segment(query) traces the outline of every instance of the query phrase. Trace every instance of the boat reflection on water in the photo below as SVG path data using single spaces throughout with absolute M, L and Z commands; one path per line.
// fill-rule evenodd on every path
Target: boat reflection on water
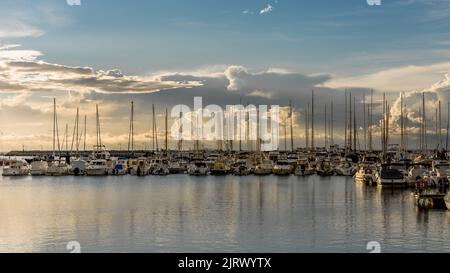
M 450 240 L 450 215 L 441 211 L 417 212 L 411 191 L 364 186 L 354 182 L 351 177 L 285 176 L 205 176 L 173 175 L 169 177 L 159 176 L 140 177 L 136 176 L 79 177 L 65 176 L 56 180 L 50 177 L 3 178 L 0 182 L 0 251 L 66 252 L 65 247 L 68 241 L 80 241 L 84 252 L 366 252 L 366 244 L 370 241 L 380 242 L 385 252 L 450 251 L 450 245 L 441 243 Z M 428 219 L 420 221 L 426 213 Z

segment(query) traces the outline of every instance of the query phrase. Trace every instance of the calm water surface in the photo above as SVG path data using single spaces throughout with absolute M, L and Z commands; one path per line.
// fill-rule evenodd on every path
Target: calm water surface
M 0 178 L 0 252 L 67 252 L 66 246 L 69 241 L 79 241 L 83 252 L 320 252 L 367 252 L 366 246 L 369 241 L 379 241 L 384 252 L 450 252 L 450 214 L 446 211 L 421 212 L 416 209 L 410 191 L 382 190 L 355 184 L 351 178 L 287 177 L 191 177 L 183 175 L 175 176 L 165 177 L 107 177 L 103 178 L 75 177 L 53 178 L 46 177 Z

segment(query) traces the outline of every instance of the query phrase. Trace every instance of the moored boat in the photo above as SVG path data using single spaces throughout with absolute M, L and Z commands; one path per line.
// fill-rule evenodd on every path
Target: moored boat
M 297 163 L 297 166 L 294 173 L 297 176 L 307 176 L 315 174 L 315 169 L 312 167 L 307 158 L 302 158 L 304 159 L 299 159 Z
M 273 173 L 276 175 L 281 176 L 288 176 L 292 174 L 294 170 L 293 166 L 291 165 L 289 161 L 285 160 L 278 160 L 275 165 L 273 169 Z
M 46 176 L 64 176 L 69 175 L 71 167 L 70 166 L 64 159 L 59 159 L 51 161 L 48 167 L 46 172 Z
M 46 161 L 42 161 L 33 161 L 31 164 L 30 174 L 33 176 L 45 176 L 48 168 L 48 164 Z
M 98 159 L 96 160 L 92 160 L 88 165 L 86 168 L 86 175 L 89 176 L 105 176 L 109 174 L 111 169 L 108 165 L 108 164 L 107 160 L 103 159 Z
M 3 173 L 2 171 L 2 176 L 25 176 L 29 175 L 30 171 L 28 164 L 25 160 L 9 160 L 5 162 L 4 161 Z
M 254 174 L 260 176 L 273 174 L 273 165 L 272 161 L 267 159 L 268 160 L 263 160 L 255 166 L 254 170 Z
M 330 176 L 334 175 L 334 171 L 330 161 L 328 158 L 324 158 L 317 164 L 316 171 L 317 175 L 322 176 Z
M 397 163 L 389 163 L 385 164 L 382 164 L 381 169 L 377 173 L 376 178 L 377 176 L 377 182 L 378 186 L 383 187 L 406 187 L 407 185 L 407 180 L 406 182 L 404 171 L 403 164 Z
M 195 161 L 189 166 L 188 170 L 188 174 L 191 176 L 206 176 L 208 173 L 208 168 L 205 162 L 201 161 Z

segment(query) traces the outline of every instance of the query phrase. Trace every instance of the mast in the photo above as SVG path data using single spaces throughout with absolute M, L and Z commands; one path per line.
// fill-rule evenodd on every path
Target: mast
M 384 143 L 385 143 L 386 147 L 383 149 L 386 151 L 388 150 L 389 144 L 389 124 L 391 109 L 390 105 L 389 105 L 386 100 L 386 110 L 387 108 L 386 117 L 386 139 Z
M 328 124 L 327 126 L 327 106 L 325 103 L 325 140 L 324 138 L 325 144 L 325 149 L 326 149 L 328 145 L 328 141 L 327 128 Z
M 314 128 L 314 90 L 312 90 L 311 95 L 311 147 L 312 151 L 315 151 L 316 147 L 315 148 L 314 137 L 314 133 L 315 135 Z
M 330 143 L 333 147 L 334 145 L 334 102 L 332 98 L 331 105 L 331 112 L 330 129 Z
M 246 111 L 245 119 L 246 135 L 246 139 L 247 151 L 252 151 L 252 147 L 250 137 L 250 111 Z M 247 101 L 246 106 L 247 110 L 249 105 L 249 104 Z
M 385 159 L 386 149 L 386 104 L 385 93 L 383 93 L 383 111 L 382 128 L 382 134 L 381 132 L 382 140 L 382 144 L 383 156 Z
M 241 125 L 242 117 L 242 111 L 243 110 L 239 109 L 238 120 L 239 124 L 238 122 L 239 132 L 239 152 L 242 152 L 242 123 Z M 242 98 L 240 98 L 239 104 L 241 107 L 242 103 Z
M 287 153 L 287 125 L 288 119 L 286 116 L 286 119 L 284 121 L 284 148 L 286 149 L 284 149 Z
M 403 120 L 404 126 L 403 132 L 404 134 L 404 143 L 405 147 L 404 148 L 406 153 L 408 152 L 409 144 L 408 124 L 408 110 L 405 102 L 404 107 L 404 122 Z
M 371 93 L 370 108 L 369 113 L 370 117 L 369 118 L 369 149 L 371 153 L 373 150 L 373 90 L 372 88 Z
M 84 142 L 83 147 L 84 149 L 82 150 L 86 151 L 86 144 L 87 128 L 87 117 L 85 114 L 84 123 Z
M 183 113 L 184 112 L 180 111 L 179 116 L 180 125 L 179 132 L 179 141 L 178 148 L 180 152 L 183 150 Z
M 439 132 L 438 130 L 439 134 L 439 149 L 442 149 L 443 146 L 442 141 L 442 119 L 441 106 L 441 102 L 439 99 Z
M 256 134 L 257 138 L 256 145 L 256 150 L 259 154 L 261 151 L 261 128 L 260 121 L 261 123 L 260 114 L 260 107 L 261 106 L 257 105 L 257 129 Z
M 76 122 L 76 151 L 78 155 L 79 149 L 79 109 L 77 106 Z
M 75 144 L 75 149 L 78 154 L 79 140 L 78 133 L 79 113 L 79 109 L 77 108 L 74 124 L 73 132 L 72 136 L 70 152 L 74 150 L 74 146 Z
M 156 105 L 152 104 L 152 126 L 153 144 L 153 150 L 155 151 L 159 151 L 158 143 L 157 130 L 156 118 L 155 111 L 155 106 Z
M 422 96 L 423 94 L 422 99 L 422 119 L 423 125 L 422 123 L 423 128 L 422 132 L 423 134 L 424 148 L 425 152 L 428 148 L 427 141 L 427 130 L 426 113 L 425 97 L 425 93 L 423 91 Z
M 447 105 L 447 120 L 446 137 L 446 151 L 448 151 L 449 143 L 449 138 L 450 122 L 450 102 L 448 102 Z
M 55 156 L 56 142 L 56 100 L 54 97 L 53 116 L 53 156 Z
M 423 131 L 422 133 L 423 128 L 422 123 L 423 123 L 422 118 L 422 109 L 423 108 L 419 107 L 420 126 L 419 131 L 420 137 L 419 135 L 420 145 L 419 147 L 421 152 L 423 152 L 424 148 L 423 147 Z
M 345 136 L 344 147 L 346 152 L 347 152 L 348 144 L 348 138 L 347 140 L 348 135 L 347 112 L 347 90 L 345 90 L 345 116 L 344 120 L 345 125 L 344 126 Z
M 96 116 L 97 138 L 97 149 L 99 149 L 103 146 L 101 138 L 101 133 L 100 120 L 99 115 L 98 104 L 96 104 Z
M 68 124 L 66 122 L 65 135 L 65 142 L 66 147 L 65 149 L 67 153 L 68 150 L 68 130 L 69 132 L 68 128 Z
M 79 147 L 80 143 L 79 138 L 79 109 L 77 106 L 76 122 L 76 151 L 78 155 L 79 152 Z
M 356 152 L 357 148 L 357 131 L 356 114 L 356 97 L 353 97 L 353 115 L 353 144 L 354 152 Z
M 166 107 L 165 120 L 165 150 L 167 154 L 168 151 L 168 110 Z
M 401 113 L 400 122 L 401 130 L 400 128 L 401 134 L 401 150 L 403 151 L 405 150 L 404 133 L 404 121 L 403 104 L 403 93 L 401 93 L 400 96 L 400 101 Z
M 438 109 L 439 107 L 435 109 L 435 132 L 436 146 L 437 151 L 439 148 L 439 141 L 438 124 Z
M 312 132 L 311 137 L 311 145 L 312 151 L 315 151 L 315 145 L 314 136 L 315 138 L 314 125 L 315 118 L 314 115 L 314 90 L 312 90 L 312 97 L 311 114 L 311 128 Z
M 293 133 L 294 121 L 293 112 L 292 101 L 290 101 L 290 130 L 291 146 L 291 150 L 293 153 L 295 149 L 294 148 L 294 135 L 293 137 L 294 131 Z
M 134 103 L 132 100 L 131 104 L 131 108 L 130 121 L 129 130 L 128 147 L 128 152 L 134 152 Z
M 349 128 L 349 140 L 348 138 L 349 151 L 351 151 L 353 150 L 352 143 L 353 134 L 352 130 L 353 124 L 352 126 L 353 122 L 352 103 L 352 94 L 350 91 L 349 96 L 349 124 L 348 122 Z
M 364 142 L 364 151 L 367 151 L 367 136 L 366 115 L 366 97 L 364 92 L 363 97 L 363 124 Z
M 305 147 L 308 151 L 309 149 L 309 115 L 310 107 L 309 102 L 305 110 L 305 145 L 306 145 Z

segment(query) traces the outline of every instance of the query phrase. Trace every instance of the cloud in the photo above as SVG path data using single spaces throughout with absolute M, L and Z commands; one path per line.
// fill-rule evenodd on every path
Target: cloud
M 268 3 L 267 7 L 266 7 L 260 11 L 261 16 L 262 15 L 264 14 L 268 14 L 272 12 L 273 10 L 273 6 L 269 4 Z
M 56 64 L 47 63 L 42 61 L 35 61 L 37 62 L 29 61 L 12 61 L 8 63 L 8 67 L 20 73 L 32 72 L 47 73 L 51 72 L 54 73 L 85 75 L 92 75 L 94 72 L 92 68 L 88 67 L 73 67 Z
M 42 36 L 45 32 L 39 28 L 28 24 L 22 21 L 16 19 L 8 18 L 0 19 L 0 38 L 14 38 L 33 37 L 37 37 Z
M 326 87 L 335 88 L 344 88 L 354 86 L 377 89 L 388 92 L 395 92 L 426 89 L 433 82 L 437 82 L 443 75 L 450 71 L 450 62 L 441 62 L 429 65 L 413 65 L 388 69 L 365 75 L 361 75 L 350 77 L 333 79 L 325 84 Z
M 37 59 L 38 57 L 42 56 L 42 53 L 38 51 L 34 50 L 28 50 L 18 49 L 20 50 L 13 49 L 18 47 L 21 45 L 4 45 L 0 47 L 0 64 L 7 62 L 16 61 L 33 61 Z
M 259 90 L 255 90 L 253 91 L 246 96 L 251 97 L 259 97 L 269 99 L 273 98 L 273 93 L 261 91 Z
M 28 140 L 29 146 L 40 143 L 43 139 L 51 137 L 51 124 L 52 98 L 56 97 L 57 101 L 60 125 L 72 124 L 77 107 L 80 107 L 81 113 L 88 116 L 88 140 L 95 138 L 89 132 L 95 132 L 95 103 L 100 104 L 103 137 L 108 147 L 116 148 L 125 141 L 128 126 L 130 101 L 135 101 L 136 134 L 139 138 L 140 143 L 144 144 L 149 127 L 150 112 L 148 106 L 155 103 L 157 114 L 163 113 L 165 109 L 178 104 L 192 105 L 194 95 L 203 97 L 204 104 L 232 105 L 240 102 L 244 104 L 285 106 L 292 100 L 295 110 L 295 134 L 298 145 L 302 144 L 304 132 L 304 113 L 308 103 L 311 103 L 311 90 L 315 89 L 316 117 L 317 134 L 321 136 L 324 126 L 325 106 L 334 101 L 334 112 L 336 140 L 341 140 L 344 120 L 344 92 L 336 83 L 346 81 L 347 85 L 357 99 L 357 122 L 359 127 L 362 123 L 362 94 L 368 95 L 372 85 L 382 86 L 394 83 L 401 86 L 422 73 L 424 78 L 408 87 L 416 86 L 410 89 L 406 89 L 405 100 L 408 106 L 408 125 L 412 128 L 417 125 L 422 91 L 426 92 L 428 113 L 431 124 L 438 99 L 444 102 L 450 100 L 450 74 L 444 79 L 440 78 L 448 68 L 448 64 L 444 63 L 420 67 L 408 67 L 374 73 L 371 78 L 367 75 L 343 79 L 335 79 L 330 75 L 322 74 L 308 75 L 280 68 L 271 68 L 256 70 L 237 65 L 231 66 L 219 65 L 204 67 L 191 71 L 169 71 L 154 73 L 149 76 L 137 76 L 127 75 L 119 70 L 97 70 L 90 67 L 80 67 L 44 62 L 41 52 L 22 49 L 17 45 L 0 45 L 0 91 L 2 127 L 9 132 L 5 145 L 18 145 L 11 136 Z M 398 126 L 400 104 L 396 93 L 391 93 L 393 131 L 397 130 Z M 375 91 L 376 99 L 375 120 L 379 121 L 380 115 L 379 98 L 381 94 Z M 424 83 L 434 77 L 438 77 L 437 83 L 431 86 Z M 25 126 L 26 123 L 43 124 L 42 126 Z M 158 114 L 158 124 L 163 125 L 162 117 Z M 376 81 L 373 75 L 384 76 Z M 425 85 L 425 89 L 416 89 L 420 85 Z M 351 88 L 359 85 L 363 88 Z
M 435 132 L 436 116 L 436 111 L 438 108 L 439 103 L 441 101 L 443 122 L 442 125 L 446 124 L 446 112 L 447 104 L 450 100 L 450 72 L 444 76 L 445 78 L 430 86 L 422 90 L 405 92 L 403 99 L 404 114 L 406 118 L 406 122 L 409 134 L 418 134 L 419 132 L 422 121 L 420 113 L 423 109 L 422 103 L 423 95 L 425 95 L 426 121 L 427 121 L 429 134 L 434 136 Z M 391 129 L 399 133 L 400 129 L 401 111 L 401 98 L 399 94 L 393 104 L 391 110 Z
M 20 45 L 18 44 L 3 44 L 5 45 L 0 44 L 0 50 L 6 50 L 18 47 L 20 47 Z
M 162 81 L 158 78 L 131 76 L 124 75 L 121 71 L 117 69 L 105 71 L 101 70 L 97 71 L 90 67 L 76 67 L 50 63 L 38 59 L 42 54 L 37 51 L 16 49 L 17 46 L 3 46 L 0 50 L 0 86 L 2 91 L 43 91 L 47 90 L 62 91 L 66 92 L 68 90 L 84 93 L 89 92 L 95 92 L 107 94 L 114 93 L 126 94 L 149 93 L 179 88 L 188 88 L 200 85 L 202 83 L 189 81 L 184 82 Z
M 263 91 L 270 91 L 278 94 L 289 91 L 290 93 L 300 89 L 305 90 L 310 90 L 313 88 L 330 80 L 330 76 L 328 75 L 309 76 L 297 73 L 293 73 L 285 70 L 277 69 L 269 69 L 266 71 L 253 73 L 243 66 L 230 66 L 225 70 L 224 75 L 229 81 L 227 88 L 228 91 L 238 91 L 246 93 L 256 91 L 254 90 Z

